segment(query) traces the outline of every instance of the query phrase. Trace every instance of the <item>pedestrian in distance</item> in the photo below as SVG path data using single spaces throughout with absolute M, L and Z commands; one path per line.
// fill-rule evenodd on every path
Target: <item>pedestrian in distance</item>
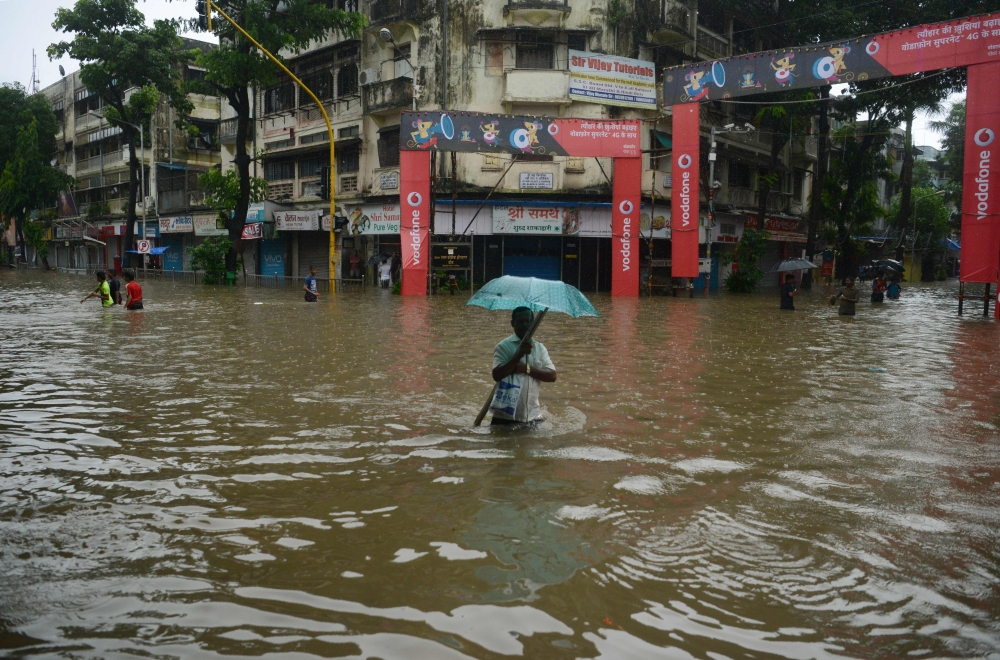
M 393 268 L 391 263 L 387 260 L 383 260 L 379 266 L 378 270 L 379 272 L 381 288 L 386 289 L 390 288 L 390 285 L 392 280 Z
M 546 349 L 539 341 L 523 341 L 534 320 L 534 314 L 529 307 L 518 307 L 512 311 L 511 325 L 515 333 L 495 345 L 492 377 L 499 385 L 491 405 L 493 415 L 491 425 L 507 425 L 519 423 L 532 423 L 542 421 L 539 398 L 540 382 L 556 382 L 557 373 Z
M 349 258 L 350 266 L 350 278 L 361 278 L 360 256 L 358 250 L 354 250 Z
M 901 290 L 901 286 L 899 282 L 898 278 L 893 278 L 887 289 L 886 296 L 891 300 L 897 300 L 900 298 Z
M 785 274 L 785 282 L 782 286 L 780 292 L 781 298 L 780 309 L 795 311 L 794 298 L 797 295 L 798 291 L 794 283 L 794 275 L 790 274 Z
M 872 286 L 871 303 L 882 303 L 884 300 L 885 293 L 888 287 L 885 280 L 884 275 L 880 272 L 877 277 L 873 281 Z
M 103 307 L 108 308 L 113 306 L 114 302 L 111 296 L 110 287 L 106 279 L 105 271 L 101 270 L 96 272 L 96 276 L 98 281 L 98 285 L 96 289 L 81 300 L 81 304 L 92 297 L 98 297 L 101 301 Z
M 135 273 L 130 269 L 123 270 L 123 275 L 126 281 L 126 294 L 125 309 L 131 311 L 143 310 L 142 293 L 142 288 L 135 280 Z
M 318 302 L 318 289 L 316 277 L 316 271 L 315 267 L 310 266 L 309 273 L 304 282 L 303 289 L 305 293 L 304 298 L 306 302 Z
M 844 285 L 836 296 L 832 297 L 830 301 L 831 306 L 839 302 L 839 307 L 838 314 L 842 316 L 854 316 L 856 312 L 856 304 L 859 299 L 859 295 L 858 291 L 854 286 L 854 279 L 849 277 L 844 280 Z
M 399 281 L 401 277 L 402 261 L 398 251 L 393 251 L 391 262 L 391 277 L 393 282 Z
M 107 276 L 110 292 L 114 305 L 122 305 L 122 299 L 120 291 L 120 282 L 117 277 L 116 272 L 113 268 L 108 270 Z

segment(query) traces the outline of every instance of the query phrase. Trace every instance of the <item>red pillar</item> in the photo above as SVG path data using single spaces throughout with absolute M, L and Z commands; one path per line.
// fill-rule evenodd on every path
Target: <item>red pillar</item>
M 402 275 L 401 294 L 405 296 L 412 295 L 426 295 L 430 252 L 429 248 L 430 230 L 430 153 L 425 151 L 412 151 L 402 150 L 400 154 L 400 224 L 402 256 Z
M 613 188 L 612 219 L 612 248 L 613 252 L 612 297 L 639 297 L 639 221 L 641 198 L 641 158 L 615 158 Z
M 700 167 L 699 114 L 700 105 L 695 103 L 672 106 L 673 116 L 672 216 L 671 223 L 672 258 L 672 277 L 695 278 L 699 276 L 699 171 Z

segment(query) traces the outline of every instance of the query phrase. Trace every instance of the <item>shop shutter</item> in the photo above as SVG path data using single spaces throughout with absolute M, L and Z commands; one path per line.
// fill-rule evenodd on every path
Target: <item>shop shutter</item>
M 329 277 L 329 232 L 301 232 L 299 236 L 299 271 L 296 275 L 303 278 L 308 275 L 310 266 L 315 267 L 317 272 L 316 277 L 323 279 Z

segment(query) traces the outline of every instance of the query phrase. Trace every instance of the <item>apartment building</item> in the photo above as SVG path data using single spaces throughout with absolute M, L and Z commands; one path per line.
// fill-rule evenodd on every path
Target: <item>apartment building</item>
M 41 91 L 48 100 L 60 123 L 58 166 L 76 180 L 75 188 L 60 195 L 58 208 L 38 210 L 35 215 L 40 221 L 51 224 L 51 244 L 49 261 L 52 266 L 76 268 L 120 267 L 123 253 L 135 246 L 124 246 L 129 180 L 129 150 L 119 130 L 105 122 L 102 98 L 84 86 L 76 71 Z M 163 97 L 144 135 L 143 148 L 135 147 L 143 167 L 142 196 L 137 195 L 137 238 L 148 239 L 160 254 L 145 259 L 148 266 L 182 271 L 190 262 L 185 250 L 201 236 L 225 233 L 215 228 L 215 216 L 204 204 L 204 191 L 199 190 L 197 175 L 222 162 L 217 136 L 221 106 L 218 96 L 188 94 L 194 108 L 187 120 L 194 130 L 182 130 L 176 127 L 176 115 Z M 192 64 L 185 67 L 184 79 L 193 80 L 205 74 Z M 209 44 L 185 39 L 184 48 L 210 48 Z
M 333 276 L 346 277 L 350 254 L 357 250 L 364 263 L 399 251 L 399 145 L 415 128 L 400 125 L 400 112 L 411 109 L 598 119 L 635 118 L 642 119 L 644 232 L 642 255 L 647 273 L 669 280 L 670 157 L 671 131 L 669 108 L 639 109 L 571 98 L 569 51 L 634 58 L 654 65 L 658 82 L 664 67 L 754 50 L 752 20 L 729 9 L 729 3 L 700 0 L 638 0 L 633 11 L 617 14 L 607 0 L 447 0 L 447 21 L 442 21 L 443 4 L 421 0 L 360 0 L 360 7 L 349 0 L 340 6 L 365 12 L 370 22 L 359 40 L 332 37 L 285 61 L 322 101 L 333 123 L 337 174 L 335 190 L 337 213 L 348 221 L 338 238 L 342 271 Z M 485 281 L 505 273 L 558 278 L 592 292 L 610 289 L 612 159 L 513 154 L 450 153 L 433 155 L 435 202 L 431 266 Z M 257 242 L 255 260 L 259 274 L 303 277 L 313 265 L 322 277 L 329 276 L 328 202 L 321 198 L 323 170 L 329 161 L 329 138 L 322 117 L 311 98 L 289 82 L 256 91 L 254 146 L 264 154 L 255 172 L 269 181 L 265 239 Z M 733 135 L 720 139 L 717 206 L 724 221 L 704 224 L 701 242 L 735 242 L 756 209 L 757 174 L 769 164 L 770 137 Z M 766 225 L 776 235 L 773 259 L 800 252 L 805 239 L 798 222 L 807 201 L 816 142 L 797 135 L 781 157 L 782 182 L 769 198 Z M 578 231 L 561 235 L 506 234 L 494 219 L 498 210 L 515 207 L 576 214 Z M 706 140 L 710 126 L 754 119 L 744 106 L 714 103 L 702 107 L 702 133 Z M 224 107 L 221 134 L 224 162 L 232 162 L 235 121 Z M 468 121 L 469 139 L 483 138 L 490 126 Z M 717 262 L 708 283 L 718 283 Z

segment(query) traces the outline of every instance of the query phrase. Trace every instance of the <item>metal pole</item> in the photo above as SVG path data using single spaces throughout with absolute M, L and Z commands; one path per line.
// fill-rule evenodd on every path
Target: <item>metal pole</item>
M 470 299 L 474 292 L 474 242 L 475 236 L 473 231 L 471 235 L 470 244 L 470 267 L 469 271 L 470 277 Z
M 988 282 L 985 286 L 985 290 L 983 298 L 984 302 L 983 317 L 988 319 L 989 315 L 991 296 L 990 292 L 991 290 L 991 286 Z
M 139 127 L 140 137 L 140 148 L 141 152 L 140 161 L 140 192 L 142 196 L 142 216 L 143 228 L 145 231 L 146 213 L 145 190 L 145 179 L 144 160 L 143 156 L 145 155 L 144 144 L 144 135 L 141 123 Z
M 960 285 L 958 298 L 959 300 L 958 311 L 958 315 L 962 316 L 963 312 L 963 308 L 965 287 L 965 283 L 960 281 Z

